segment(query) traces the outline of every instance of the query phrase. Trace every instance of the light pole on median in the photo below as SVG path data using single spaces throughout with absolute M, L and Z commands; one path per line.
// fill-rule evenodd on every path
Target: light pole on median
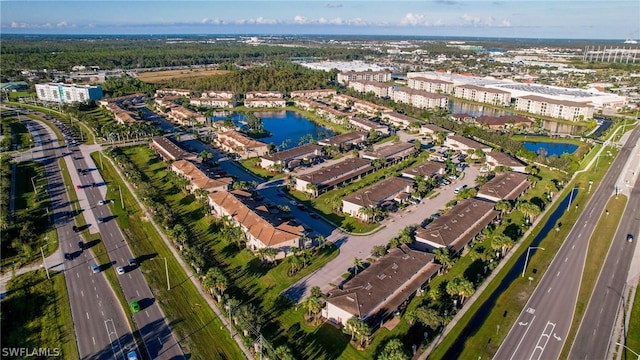
M 526 268 L 527 266 L 529 256 L 530 252 L 530 250 L 534 249 L 538 249 L 545 250 L 544 248 L 540 247 L 528 247 L 524 265 L 521 277 L 524 277 Z
M 622 346 L 626 349 L 633 353 L 634 355 L 638 356 L 638 360 L 640 360 L 640 354 L 637 353 L 625 345 L 621 343 L 617 342 L 616 341 L 616 345 Z

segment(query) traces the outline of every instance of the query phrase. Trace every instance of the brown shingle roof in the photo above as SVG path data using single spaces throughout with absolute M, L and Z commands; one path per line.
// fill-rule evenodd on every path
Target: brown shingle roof
M 190 154 L 184 150 L 168 138 L 163 136 L 157 136 L 152 139 L 151 146 L 161 153 L 162 157 L 166 159 L 174 160 L 178 160 L 182 158 L 186 157 Z
M 441 246 L 453 249 L 456 253 L 463 249 L 479 232 L 496 218 L 499 212 L 494 209 L 494 203 L 489 201 L 474 198 L 464 200 L 459 203 L 440 217 L 416 232 L 416 240 L 423 239 Z
M 414 145 L 409 143 L 403 142 L 400 142 L 382 146 L 373 151 L 369 152 L 364 152 L 363 157 L 367 156 L 372 158 L 387 159 L 393 158 L 397 156 L 404 157 L 417 152 Z
M 304 174 L 299 176 L 298 179 L 315 184 L 330 185 L 334 183 L 343 181 L 343 179 L 352 177 L 368 171 L 372 169 L 370 160 L 359 158 L 348 158 L 344 160 L 333 164 L 310 173 Z
M 439 174 L 445 169 L 445 165 L 443 163 L 431 161 L 426 161 L 422 163 L 407 169 L 403 173 L 403 175 L 408 174 L 406 175 L 413 176 L 421 176 L 425 178 L 429 177 L 433 177 L 434 175 Z
M 389 253 L 347 282 L 342 288 L 330 292 L 327 302 L 332 304 L 366 321 L 370 326 L 375 327 L 379 326 L 381 321 L 390 315 L 407 299 L 425 283 L 439 272 L 441 266 L 433 262 L 435 255 L 411 249 L 405 244 L 398 248 L 392 248 Z
M 527 175 L 525 174 L 514 172 L 506 172 L 498 174 L 492 179 L 479 188 L 478 195 L 480 198 L 484 195 L 494 198 L 511 201 L 515 200 L 529 187 L 530 183 L 527 179 Z
M 586 103 L 564 100 L 560 100 L 534 95 L 527 95 L 518 98 L 528 100 L 539 102 L 545 102 L 547 103 L 561 105 L 575 107 L 594 107 Z
M 357 131 L 356 132 L 352 132 L 334 136 L 329 138 L 324 139 L 319 141 L 319 143 L 325 144 L 328 146 L 335 146 L 347 143 L 358 142 L 366 140 L 367 132 Z
M 314 144 L 306 144 L 301 146 L 263 156 L 263 158 L 274 161 L 284 161 L 318 153 L 319 153 L 322 148 L 321 146 Z
M 406 179 L 398 177 L 391 177 L 371 186 L 361 190 L 346 197 L 342 200 L 365 207 L 370 207 L 377 206 L 382 201 L 401 192 L 405 192 L 413 187 L 413 180 Z

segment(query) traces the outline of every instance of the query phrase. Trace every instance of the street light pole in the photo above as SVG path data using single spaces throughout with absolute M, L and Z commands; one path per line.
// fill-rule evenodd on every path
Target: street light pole
M 34 189 L 34 194 L 37 195 L 37 190 L 35 184 L 34 179 L 38 177 L 40 175 L 35 175 L 37 176 L 31 177 L 31 179 L 32 185 Z
M 621 343 L 617 342 L 616 341 L 616 345 L 622 346 L 631 352 L 635 355 L 638 356 L 638 360 L 640 360 L 640 354 L 637 353 L 625 345 Z
M 544 248 L 540 247 L 528 247 L 524 265 L 521 277 L 524 277 L 526 268 L 527 266 L 529 256 L 530 252 L 530 250 L 534 249 L 538 249 L 545 250 Z
M 48 279 L 50 279 L 50 277 L 46 263 L 43 250 L 43 249 L 42 245 L 40 248 L 43 262 L 43 266 L 45 269 L 47 276 Z
M 123 197 L 122 194 L 121 187 L 119 184 L 119 191 L 121 199 L 121 208 L 124 209 Z

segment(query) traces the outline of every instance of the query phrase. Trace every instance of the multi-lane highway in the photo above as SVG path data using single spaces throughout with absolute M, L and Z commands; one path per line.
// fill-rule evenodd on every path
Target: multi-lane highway
M 640 129 L 635 129 L 624 146 L 575 224 L 529 300 L 496 354 L 494 359 L 528 359 L 532 360 L 545 359 L 557 359 L 566 340 L 573 317 L 582 274 L 585 263 L 589 239 L 602 213 L 607 202 L 615 190 L 616 182 L 640 136 Z M 622 245 L 615 239 L 614 246 Z
M 629 199 L 608 253 L 579 329 L 571 349 L 570 359 L 604 359 L 608 357 L 611 344 L 617 342 L 612 339 L 612 333 L 615 325 L 616 315 L 622 307 L 625 283 L 628 277 L 629 268 L 633 257 L 640 232 L 640 176 L 637 176 L 640 153 L 639 145 L 633 149 L 632 161 L 636 164 L 628 171 L 633 174 L 628 184 L 631 186 Z M 632 242 L 628 242 L 628 234 L 633 236 Z M 623 180 L 624 186 L 628 185 Z
M 51 207 L 59 241 L 59 251 L 70 254 L 74 258 L 64 264 L 64 274 L 68 292 L 80 359 L 125 359 L 125 350 L 135 348 L 134 340 L 123 310 L 105 277 L 101 274 L 94 274 L 89 266 L 94 262 L 91 250 L 84 250 L 77 247 L 81 237 L 71 229 L 74 225 L 73 214 L 66 215 L 72 211 L 57 160 L 67 148 L 58 146 L 55 133 L 48 128 L 35 121 L 29 120 L 26 123 L 37 145 L 34 149 L 34 159 L 43 162 L 48 182 L 47 192 L 51 199 Z
M 129 260 L 134 258 L 109 208 L 109 203 L 100 204 L 106 194 L 105 185 L 92 160 L 85 157 L 77 146 L 58 147 L 54 132 L 37 122 L 29 120 L 28 125 L 35 139 L 42 142 L 42 152 L 39 156 L 36 148 L 34 156 L 45 163 L 54 217 L 60 240 L 60 251 L 70 255 L 71 259 L 66 262 L 65 272 L 80 357 L 84 359 L 125 359 L 127 352 L 134 349 L 149 359 L 182 359 L 184 355 L 142 274 L 136 264 L 130 265 Z M 91 254 L 91 250 L 78 247 L 82 237 L 73 231 L 75 211 L 83 211 L 91 232 L 98 232 L 112 262 L 106 264 L 99 263 Z M 124 312 L 132 310 L 128 307 L 122 309 L 105 277 L 103 272 L 122 266 L 125 272 L 117 278 L 128 302 L 137 301 L 142 309 L 133 315 L 135 322 L 145 346 L 136 346 Z M 79 205 L 73 208 L 70 205 L 61 175 L 57 161 L 60 156 L 64 158 L 79 198 Z M 94 263 L 101 269 L 97 273 L 91 270 Z M 84 176 L 77 169 L 89 169 Z

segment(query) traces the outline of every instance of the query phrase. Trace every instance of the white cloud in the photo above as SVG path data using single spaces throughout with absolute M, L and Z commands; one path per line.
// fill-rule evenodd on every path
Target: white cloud
M 324 7 L 329 8 L 341 8 L 343 5 L 340 3 L 328 3 L 324 5 L 326 6 Z
M 480 24 L 482 21 L 480 17 L 474 17 L 469 15 L 465 13 L 461 17 L 464 21 L 471 24 L 476 25 Z
M 67 27 L 68 25 L 67 21 L 65 20 L 62 21 L 55 25 L 58 27 Z
M 511 25 L 511 21 L 508 19 L 503 19 L 501 23 L 501 26 L 506 27 L 510 27 Z
M 293 20 L 294 23 L 297 24 L 307 24 L 311 23 L 311 20 L 306 17 L 300 15 L 296 15 Z
M 23 22 L 19 23 L 15 21 L 12 21 L 10 27 L 13 28 L 25 28 L 29 27 L 28 24 L 27 24 Z
M 259 17 L 255 19 L 255 23 L 258 24 L 270 24 L 268 25 L 274 24 L 278 24 L 279 22 L 278 20 L 274 19 L 269 19 L 261 17 Z
M 425 15 L 421 14 L 407 13 L 400 21 L 400 25 L 408 25 L 412 26 L 421 25 L 428 25 L 428 23 L 425 19 Z
M 205 18 L 203 19 L 202 19 L 201 23 L 205 24 L 209 24 L 218 25 L 226 23 L 222 20 L 218 19 L 211 19 Z

